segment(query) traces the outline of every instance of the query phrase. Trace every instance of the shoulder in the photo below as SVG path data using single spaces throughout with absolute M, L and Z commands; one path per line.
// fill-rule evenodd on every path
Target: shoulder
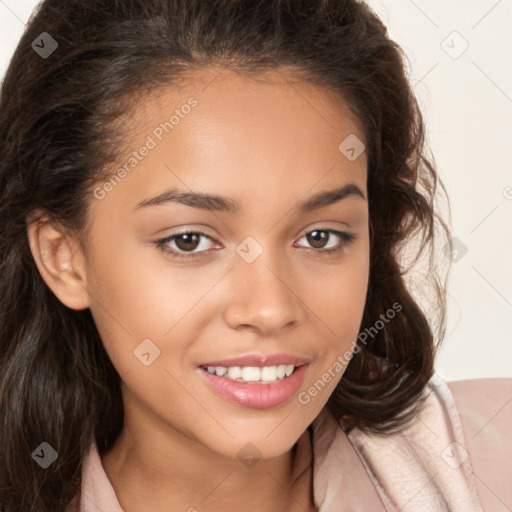
M 473 379 L 453 381 L 445 381 L 455 400 L 459 413 L 463 414 L 492 415 L 498 419 L 498 423 L 502 423 L 501 419 L 512 419 L 512 378 L 483 378 L 479 379 Z
M 455 401 L 459 413 L 465 420 L 465 433 L 471 434 L 471 438 L 485 434 L 494 429 L 496 433 L 508 434 L 509 429 L 502 428 L 512 421 L 512 378 L 484 378 L 453 381 L 445 381 Z M 478 426 L 478 431 L 473 430 Z
M 476 487 L 484 510 L 503 511 L 512 509 L 512 448 L 512 378 L 485 378 L 454 381 L 446 383 L 452 394 L 461 421 L 469 457 L 472 466 Z
M 511 379 L 479 379 L 454 383 L 448 383 L 435 373 L 426 387 L 422 402 L 412 419 L 397 431 L 383 435 L 362 432 L 357 429 L 347 435 L 360 456 L 386 507 L 393 510 L 401 507 L 405 510 L 460 510 L 476 512 L 484 510 L 503 511 L 512 510 L 511 486 L 512 476 L 512 429 L 506 427 L 510 424 L 510 412 L 512 394 Z

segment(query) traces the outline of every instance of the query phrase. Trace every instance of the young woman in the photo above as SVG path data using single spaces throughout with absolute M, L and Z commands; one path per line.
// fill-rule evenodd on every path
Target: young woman
M 184 511 L 457 511 L 506 510 L 512 503 L 507 483 L 511 444 L 504 424 L 511 419 L 509 378 L 446 384 L 434 372 L 435 350 L 445 332 L 445 284 L 433 248 L 450 233 L 434 207 L 440 181 L 425 149 L 423 120 L 406 76 L 402 51 L 388 36 L 384 25 L 364 3 L 353 0 L 90 0 L 44 0 L 28 24 L 3 81 L 0 102 L 0 298 L 0 504 L 2 510 L 143 512 Z M 415 300 L 409 279 L 423 255 L 429 265 L 425 280 L 434 292 L 436 311 L 429 316 Z

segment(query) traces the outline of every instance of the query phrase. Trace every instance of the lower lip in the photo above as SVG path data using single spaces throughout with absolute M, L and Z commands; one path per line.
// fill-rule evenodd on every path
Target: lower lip
M 280 381 L 270 384 L 242 383 L 217 376 L 208 372 L 206 369 L 199 368 L 202 376 L 213 390 L 232 401 L 241 405 L 253 408 L 267 408 L 274 407 L 281 404 L 291 398 L 297 391 L 301 385 L 304 379 L 308 364 L 304 364 L 296 368 L 294 372 L 289 376 Z

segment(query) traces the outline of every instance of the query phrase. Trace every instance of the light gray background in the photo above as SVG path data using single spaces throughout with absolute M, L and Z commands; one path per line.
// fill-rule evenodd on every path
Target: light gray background
M 437 370 L 442 377 L 448 380 L 482 377 L 512 377 L 512 279 L 510 269 L 512 259 L 512 168 L 509 158 L 512 134 L 512 0 L 414 0 L 368 0 L 369 4 L 387 25 L 391 36 L 402 46 L 408 57 L 410 78 L 421 104 L 427 125 L 429 145 L 439 172 L 449 194 L 452 211 L 452 235 L 458 239 L 459 252 L 452 266 L 449 283 L 449 317 L 447 334 L 437 360 Z M 2 77 L 25 25 L 37 2 L 30 0 L 0 0 L 0 73 Z

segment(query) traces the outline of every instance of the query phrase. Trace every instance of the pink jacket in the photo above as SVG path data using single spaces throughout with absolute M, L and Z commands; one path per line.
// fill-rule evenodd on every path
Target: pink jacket
M 299 440 L 298 454 L 302 443 L 313 443 L 313 487 L 315 503 L 319 512 L 501 512 L 512 511 L 512 379 L 476 379 L 446 383 L 436 374 L 428 384 L 428 397 L 424 408 L 403 432 L 382 438 L 355 430 L 347 436 L 326 408 L 312 423 L 312 435 L 307 431 Z M 68 508 L 68 512 L 123 512 L 102 465 L 94 442 L 82 468 L 82 487 Z

